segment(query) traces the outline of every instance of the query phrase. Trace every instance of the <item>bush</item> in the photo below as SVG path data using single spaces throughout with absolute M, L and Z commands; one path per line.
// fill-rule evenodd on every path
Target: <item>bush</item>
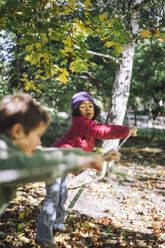
M 70 126 L 70 119 L 69 119 L 58 117 L 54 115 L 52 117 L 52 121 L 48 128 L 42 137 L 42 145 L 46 147 L 48 147 L 52 145 L 57 139 L 63 136 Z

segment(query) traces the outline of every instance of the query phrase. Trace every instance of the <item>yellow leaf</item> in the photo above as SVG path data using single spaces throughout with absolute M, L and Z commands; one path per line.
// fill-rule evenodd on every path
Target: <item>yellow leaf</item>
M 60 68 L 60 72 L 62 72 L 65 76 L 69 76 L 69 75 L 68 71 L 64 68 Z
M 66 5 L 65 7 L 64 5 L 64 11 L 66 15 L 70 13 L 71 12 L 73 11 Z
M 77 0 L 68 0 L 68 4 L 74 4 L 79 1 Z
M 37 49 L 41 48 L 41 44 L 38 42 L 37 41 L 35 45 Z
M 23 73 L 23 77 L 26 78 L 28 77 L 28 74 L 27 73 Z
M 87 7 L 92 6 L 91 2 L 89 1 L 91 0 L 85 0 L 84 2 L 84 6 Z
M 19 215 L 19 219 L 21 219 L 19 220 L 24 219 L 24 212 L 20 212 Z
M 159 30 L 157 28 L 155 31 L 155 35 L 156 37 L 160 37 L 161 34 Z
M 69 55 L 72 51 L 72 49 L 68 46 L 67 45 L 64 49 L 60 49 L 60 50 L 65 56 L 69 56 Z
M 68 40 L 63 40 L 62 42 L 67 45 L 70 46 L 72 46 L 72 40 L 70 39 L 66 39 Z
M 60 66 L 66 65 L 68 61 L 69 60 L 65 59 L 60 63 Z
M 68 71 L 64 68 L 60 68 L 59 71 L 61 74 L 59 74 L 58 78 L 57 76 L 57 80 L 58 80 L 64 83 L 65 85 L 68 80 L 68 78 L 67 78 L 69 75 Z
M 161 41 L 165 42 L 165 36 L 160 38 L 163 40 Z
M 27 82 L 26 81 L 24 89 L 27 91 L 30 89 L 30 84 L 31 83 Z
M 109 39 L 106 37 L 102 37 L 101 40 L 104 40 L 102 41 Z
M 105 22 L 103 21 L 107 20 L 107 15 L 108 14 L 104 13 L 100 15 L 99 14 L 99 18 L 101 22 Z
M 44 60 L 45 63 L 49 64 L 49 54 L 47 53 L 42 54 L 41 56 Z
M 143 30 L 142 29 L 141 34 L 144 38 L 149 38 L 151 36 L 151 32 L 148 30 Z
M 88 230 L 90 226 L 88 222 L 84 222 L 86 223 L 82 223 L 82 227 L 87 230 Z
M 86 18 L 89 18 L 90 17 L 90 13 L 88 12 L 83 13 L 85 14 Z
M 35 77 L 35 79 L 37 79 L 41 78 L 41 75 L 40 74 L 36 74 Z
M 27 55 L 25 58 L 25 62 L 26 61 L 30 62 L 32 59 L 32 53 L 31 55 Z
M 78 0 L 68 0 L 67 5 L 68 6 L 72 8 L 73 9 L 75 9 L 75 7 L 74 7 L 76 3 Z
M 43 41 L 48 42 L 48 39 L 46 35 L 45 34 L 41 34 L 41 37 Z
M 68 79 L 62 72 L 57 78 L 57 80 L 58 80 L 64 83 L 65 85 L 66 83 L 68 80 Z
M 119 53 L 122 51 L 123 51 L 123 47 L 118 43 L 116 43 L 115 46 L 116 51 Z
M 20 223 L 19 223 L 17 227 L 17 228 L 19 231 L 23 229 L 24 228 L 24 224 Z
M 23 88 L 27 91 L 31 88 L 35 90 L 36 90 L 36 86 L 33 80 L 31 80 L 29 81 L 28 79 L 24 78 L 22 79 L 21 79 L 24 83 L 25 87 Z
M 33 45 L 27 45 L 25 48 L 27 52 L 31 52 L 33 49 Z
M 75 59 L 77 60 L 71 62 L 70 65 L 70 70 L 73 72 L 81 72 L 83 70 L 87 70 L 88 67 L 87 60 L 83 60 L 79 58 Z
M 85 30 L 85 26 L 84 25 L 81 21 L 77 21 L 76 24 L 81 30 Z
M 108 43 L 107 41 L 104 45 L 109 48 L 110 47 L 114 45 L 114 42 L 110 41 Z
M 20 238 L 18 239 L 22 241 L 25 243 L 29 243 L 29 239 L 25 237 L 23 233 L 21 233 L 16 237 Z
M 78 0 L 69 0 L 65 6 L 64 5 L 64 10 L 65 14 L 69 14 L 70 12 L 74 12 L 76 7 L 75 4 L 77 1 Z
M 85 23 L 87 24 L 85 25 L 91 25 L 91 21 L 89 20 L 88 19 Z M 89 14 L 89 13 L 88 12 L 88 14 Z M 88 17 L 88 16 L 87 15 L 87 17 Z
M 58 73 L 58 68 L 56 66 L 52 66 L 51 69 L 51 75 L 53 76 Z
M 41 57 L 41 54 L 36 54 L 35 52 L 33 53 L 29 56 L 30 58 L 29 62 L 33 65 L 37 64 L 37 61 L 38 63 Z
M 109 23 L 108 26 L 110 29 L 112 27 L 112 23 Z
M 76 65 L 74 61 L 73 61 L 70 63 L 70 67 L 69 67 L 72 72 L 72 73 L 76 71 Z

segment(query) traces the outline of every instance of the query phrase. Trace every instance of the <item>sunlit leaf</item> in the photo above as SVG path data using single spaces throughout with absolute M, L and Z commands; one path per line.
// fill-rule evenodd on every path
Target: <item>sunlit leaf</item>
M 144 38 L 148 38 L 151 37 L 151 31 L 147 30 L 143 30 L 142 29 L 141 34 Z
M 114 45 L 114 42 L 112 41 L 107 41 L 104 45 L 109 48 L 110 47 Z

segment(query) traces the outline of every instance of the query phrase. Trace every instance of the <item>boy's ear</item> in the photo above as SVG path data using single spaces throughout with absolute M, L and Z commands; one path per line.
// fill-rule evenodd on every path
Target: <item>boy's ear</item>
M 23 137 L 24 133 L 25 135 L 24 130 L 22 124 L 18 123 L 17 123 L 13 125 L 11 129 L 11 135 L 14 140 L 17 140 Z

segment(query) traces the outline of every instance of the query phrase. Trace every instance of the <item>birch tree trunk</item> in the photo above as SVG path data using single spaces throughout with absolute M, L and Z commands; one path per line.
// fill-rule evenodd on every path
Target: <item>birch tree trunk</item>
M 113 88 L 112 93 L 111 103 L 111 107 L 108 120 L 109 119 L 108 123 L 112 125 L 122 125 L 123 123 L 127 108 L 127 104 L 129 96 L 130 89 L 130 85 L 132 74 L 133 63 L 134 57 L 135 47 L 135 43 L 133 44 L 129 44 L 123 51 L 121 55 L 120 64 L 117 69 Z M 104 141 L 103 146 L 104 151 L 106 151 L 113 148 L 113 149 L 117 149 L 119 142 L 119 140 L 108 140 Z
M 130 31 L 131 39 L 130 43 L 126 46 L 122 52 L 119 60 L 119 64 L 117 68 L 112 92 L 111 103 L 110 113 L 108 114 L 109 118 L 108 119 L 108 123 L 114 125 L 123 125 L 124 118 L 126 114 L 128 98 L 129 98 L 130 87 L 134 57 L 136 43 L 136 39 L 135 38 L 138 33 L 139 29 L 139 25 L 138 24 L 139 20 L 140 6 L 142 2 L 142 0 L 134 0 L 129 11 L 130 11 Z M 103 150 L 106 151 L 112 149 L 118 150 L 117 149 L 119 144 L 119 140 L 106 140 L 103 144 Z M 109 163 L 109 166 L 112 166 L 112 163 Z

